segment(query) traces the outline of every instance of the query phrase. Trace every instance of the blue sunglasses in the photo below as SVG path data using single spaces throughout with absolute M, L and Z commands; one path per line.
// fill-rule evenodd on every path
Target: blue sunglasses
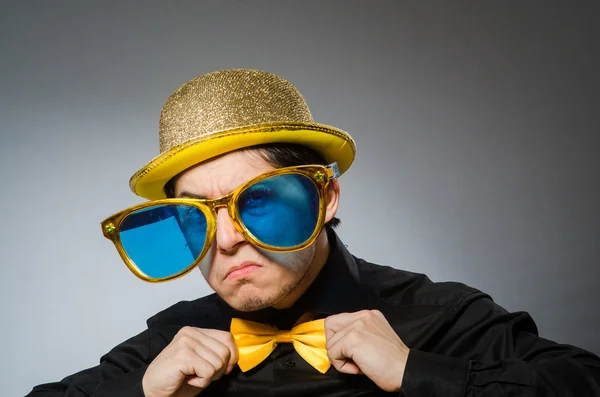
M 324 223 L 327 189 L 330 181 L 340 175 L 337 164 L 333 163 L 327 166 L 310 165 L 281 168 L 264 173 L 248 181 L 226 196 L 214 200 L 183 198 L 157 200 L 137 205 L 116 213 L 102 222 L 103 235 L 112 241 L 124 262 L 133 273 L 142 280 L 152 282 L 168 281 L 185 275 L 201 262 L 210 248 L 215 237 L 217 209 L 225 206 L 236 229 L 251 243 L 260 248 L 276 252 L 291 252 L 303 249 L 315 241 Z

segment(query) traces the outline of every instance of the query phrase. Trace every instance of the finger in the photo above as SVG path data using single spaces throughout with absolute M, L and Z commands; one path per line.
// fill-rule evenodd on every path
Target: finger
M 326 339 L 326 348 L 328 348 L 346 335 L 351 330 L 361 331 L 363 336 L 374 335 L 386 336 L 386 333 L 383 324 L 389 328 L 393 335 L 397 337 L 393 330 L 380 312 L 373 310 L 371 311 L 366 311 L 354 313 L 350 313 L 358 315 L 353 316 L 347 316 L 345 320 L 350 321 L 354 317 L 353 321 L 347 323 L 343 328 L 339 328 L 336 332 L 332 333 L 330 337 Z
M 183 373 L 187 375 L 185 383 L 195 387 L 205 389 L 211 382 L 213 377 L 218 370 L 212 363 L 196 353 L 195 351 L 190 351 L 184 359 L 186 365 Z
M 197 355 L 201 357 L 208 362 L 215 368 L 215 373 L 211 376 L 211 380 L 219 380 L 227 368 L 227 365 L 229 357 L 229 350 L 223 345 L 219 342 L 213 339 L 214 343 L 220 345 L 222 349 L 226 352 L 226 356 L 223 356 L 214 351 L 213 349 L 204 344 L 199 342 L 194 346 L 194 350 Z
M 346 334 L 348 332 L 349 328 L 344 328 L 335 333 L 330 337 L 326 339 L 326 350 L 329 352 L 335 344 L 339 342 Z
M 342 313 L 328 317 L 325 320 L 324 324 L 326 339 L 328 339 L 336 333 L 342 330 L 355 321 L 368 315 L 369 311 L 364 310 L 359 312 L 347 313 Z
M 173 341 L 176 341 L 182 338 L 187 337 L 191 337 L 196 338 L 197 336 L 197 331 L 200 329 L 193 327 L 189 326 L 185 326 L 180 329 L 179 330 L 173 339 Z
M 230 353 L 229 357 L 228 366 L 226 373 L 229 373 L 233 367 L 238 361 L 239 357 L 238 349 L 232 334 L 229 332 L 219 330 L 209 329 L 202 329 L 202 332 L 211 337 L 215 339 L 228 348 Z
M 225 347 L 228 351 L 228 354 L 223 354 L 223 356 L 227 356 L 227 364 L 226 373 L 229 373 L 238 360 L 238 352 L 233 337 L 230 332 L 223 331 L 219 330 L 189 327 L 183 327 L 176 336 L 180 339 L 188 337 L 202 343 L 208 339 L 211 341 L 207 343 L 218 352 L 222 351 L 221 345 Z M 215 341 L 218 345 L 214 343 Z
M 229 373 L 234 365 L 231 362 L 231 350 L 230 348 L 211 336 L 212 335 L 218 335 L 215 330 L 197 329 L 187 331 L 191 334 L 189 346 L 202 356 L 208 360 L 217 368 L 218 372 L 213 378 L 213 380 L 219 379 L 225 372 Z
M 335 334 L 332 340 L 327 345 L 327 349 L 328 357 L 334 367 L 340 372 L 350 374 L 360 374 L 362 372 L 358 366 L 353 360 L 356 348 L 360 342 L 360 338 L 357 331 L 353 330 L 342 330 Z

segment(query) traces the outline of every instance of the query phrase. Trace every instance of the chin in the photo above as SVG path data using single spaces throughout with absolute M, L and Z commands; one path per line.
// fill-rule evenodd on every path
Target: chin
M 227 300 L 226 301 L 231 307 L 239 311 L 246 312 L 256 311 L 267 308 L 271 306 L 273 302 L 269 300 L 257 296 L 255 297 L 248 297 L 243 299 L 239 299 Z
M 270 307 L 270 303 L 258 300 L 248 300 L 246 301 L 240 302 L 234 305 L 229 305 L 236 310 L 242 312 L 251 312 L 261 310 Z
M 221 295 L 222 298 L 233 308 L 239 311 L 247 312 L 260 310 L 271 306 L 283 298 L 286 295 L 280 293 L 284 291 L 271 291 L 265 292 L 264 288 L 258 288 L 254 286 L 245 285 L 240 287 L 235 294 L 227 296 Z

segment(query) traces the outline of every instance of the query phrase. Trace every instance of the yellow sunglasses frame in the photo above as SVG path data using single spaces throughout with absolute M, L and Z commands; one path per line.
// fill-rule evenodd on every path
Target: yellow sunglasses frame
M 143 281 L 156 283 L 174 280 L 187 274 L 195 268 L 204 258 L 212 245 L 216 232 L 216 226 L 217 208 L 226 207 L 230 218 L 236 229 L 250 243 L 259 248 L 275 252 L 292 252 L 300 250 L 312 244 L 318 236 L 324 224 L 327 190 L 330 180 L 340 177 L 340 172 L 336 162 L 326 166 L 322 165 L 305 165 L 279 168 L 259 175 L 249 180 L 225 196 L 215 199 L 174 198 L 155 200 L 139 204 L 118 212 L 112 215 L 101 222 L 103 235 L 113 242 L 121 258 L 132 273 Z M 161 278 L 153 278 L 142 272 L 126 253 L 122 245 L 119 232 L 121 224 L 127 216 L 137 211 L 151 207 L 166 204 L 184 204 L 197 208 L 205 215 L 207 222 L 207 230 L 204 246 L 199 256 L 188 267 L 173 275 Z M 236 203 L 238 198 L 247 189 L 254 184 L 271 177 L 290 174 L 297 174 L 306 176 L 314 183 L 318 190 L 319 196 L 319 212 L 317 224 L 311 236 L 304 243 L 291 247 L 285 248 L 277 247 L 262 243 L 244 227 L 239 215 Z

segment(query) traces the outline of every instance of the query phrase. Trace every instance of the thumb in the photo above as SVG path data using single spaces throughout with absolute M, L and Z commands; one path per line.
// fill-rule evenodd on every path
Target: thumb
M 334 366 L 339 372 L 347 374 L 355 375 L 362 374 L 362 372 L 358 366 L 353 362 L 349 360 L 340 364 L 339 362 L 337 366 Z

